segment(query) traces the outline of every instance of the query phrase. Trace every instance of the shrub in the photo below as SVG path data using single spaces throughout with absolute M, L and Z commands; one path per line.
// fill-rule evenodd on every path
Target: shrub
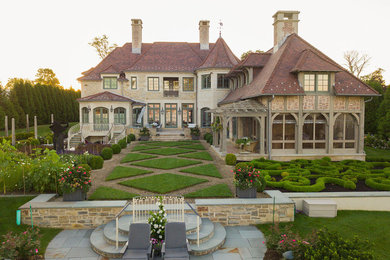
M 31 137 L 33 138 L 34 137 L 34 133 L 32 132 L 20 132 L 22 133 L 17 133 L 16 132 L 15 137 L 17 141 L 20 140 L 25 140 Z
M 12 232 L 12 231 L 3 236 L 2 241 L 0 245 L 0 259 L 37 259 L 31 257 L 39 255 L 40 241 L 39 228 L 35 227 L 33 228 L 29 228 L 25 231 L 21 233 L 17 234 Z
M 140 136 L 150 136 L 150 131 L 147 127 L 143 127 L 140 131 Z
M 282 172 L 281 175 L 282 178 L 284 178 L 288 176 L 289 176 L 289 172 Z
M 377 190 L 390 191 L 390 179 L 387 179 L 379 177 L 377 178 L 367 178 L 365 182 L 365 183 L 367 186 Z
M 197 126 L 193 128 L 190 128 L 191 136 L 200 136 L 200 130 Z
M 101 152 L 101 156 L 104 160 L 108 160 L 112 158 L 113 154 L 113 148 L 111 147 L 112 148 L 108 147 L 104 147 L 106 148 L 103 148 Z
M 254 187 L 257 187 L 261 185 L 259 177 L 261 175 L 260 171 L 256 169 L 251 166 L 247 166 L 243 167 L 237 167 L 233 170 L 234 174 L 234 179 L 233 183 L 238 187 L 243 190 Z
M 104 160 L 101 156 L 92 156 L 92 157 L 89 161 L 88 163 L 92 169 L 93 170 L 99 169 L 103 168 Z
M 121 146 L 118 144 L 114 144 L 111 146 L 113 153 L 114 154 L 119 154 L 121 151 Z
M 40 145 L 40 141 L 39 140 L 32 137 L 31 137 L 27 139 L 28 143 L 35 146 Z
M 225 159 L 226 164 L 229 165 L 236 165 L 236 160 L 237 162 L 236 156 L 234 154 L 228 153 L 230 154 L 226 154 Z
M 260 180 L 256 183 L 258 183 L 257 190 L 259 192 L 263 192 L 265 189 L 267 185 L 266 179 L 265 178 L 263 174 L 259 174 L 258 179 Z
M 81 167 L 87 171 L 89 172 L 93 169 L 87 164 L 80 164 L 76 166 Z
M 212 137 L 212 134 L 210 133 L 205 133 L 203 137 L 203 139 L 207 141 L 210 136 Z
M 133 141 L 137 140 L 136 139 L 135 135 L 133 134 L 129 134 L 128 136 L 128 140 Z
M 78 166 L 73 166 L 63 172 L 59 174 L 59 177 L 58 181 L 60 185 L 62 191 L 66 193 L 70 193 L 80 189 L 85 193 L 88 192 L 89 189 L 91 185 L 91 180 L 90 169 L 89 171 L 85 168 L 84 168 L 80 165 Z
M 250 163 L 248 162 L 240 162 L 238 163 L 237 163 L 235 167 L 236 169 L 249 166 Z
M 118 143 L 120 145 L 121 149 L 123 149 L 127 147 L 127 143 L 125 139 L 121 139 Z

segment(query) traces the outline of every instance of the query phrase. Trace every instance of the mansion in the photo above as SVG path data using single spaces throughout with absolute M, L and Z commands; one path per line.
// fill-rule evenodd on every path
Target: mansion
M 378 93 L 303 39 L 298 35 L 299 11 L 278 11 L 274 16 L 274 47 L 263 53 L 250 53 L 243 61 L 236 57 L 221 36 L 214 44 L 209 42 L 209 21 L 199 21 L 199 43 L 177 42 L 142 43 L 142 20 L 132 18 L 132 42 L 115 49 L 95 67 L 87 71 L 78 79 L 81 83 L 80 114 L 80 124 L 69 132 L 70 139 L 78 135 L 81 141 L 98 142 L 106 141 L 115 135 L 122 136 L 142 127 L 157 128 L 161 131 L 172 129 L 179 131 L 197 125 L 203 133 L 210 131 L 212 122 L 220 123 L 217 132 L 213 132 L 214 146 L 222 155 L 230 152 L 237 153 L 239 160 L 267 157 L 277 160 L 290 160 L 300 158 L 314 159 L 329 156 L 332 160 L 351 159 L 364 160 L 364 104 Z M 238 151 L 234 144 L 235 140 L 247 137 L 251 139 L 246 152 Z

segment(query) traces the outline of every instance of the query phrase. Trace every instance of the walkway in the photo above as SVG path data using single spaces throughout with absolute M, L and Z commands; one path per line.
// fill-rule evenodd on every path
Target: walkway
M 227 235 L 226 242 L 222 248 L 212 254 L 201 256 L 192 256 L 189 258 L 196 260 L 250 260 L 263 259 L 266 249 L 264 243 L 264 235 L 254 226 L 238 226 L 232 227 L 226 226 Z M 51 259 L 76 260 L 109 260 L 98 255 L 90 248 L 89 237 L 93 230 L 64 230 L 55 237 L 49 244 L 46 250 L 45 259 L 49 260 Z

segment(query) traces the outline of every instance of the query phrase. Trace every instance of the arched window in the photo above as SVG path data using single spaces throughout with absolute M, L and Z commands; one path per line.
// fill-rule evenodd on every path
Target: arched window
M 211 113 L 205 112 L 209 110 L 209 108 L 207 107 L 201 109 L 201 126 L 204 127 L 210 127 L 211 125 Z
M 125 125 L 126 123 L 126 109 L 122 107 L 119 107 L 114 109 L 114 124 L 120 124 Z
M 326 119 L 323 115 L 319 114 L 310 114 L 305 118 L 303 128 L 302 139 L 303 145 L 303 149 L 325 149 L 326 137 Z
M 353 115 L 349 114 L 341 114 L 336 118 L 334 126 L 334 136 L 333 147 L 336 148 L 355 148 L 355 144 L 356 142 L 355 138 L 357 135 L 357 122 Z
M 281 114 L 277 116 L 276 116 L 273 122 L 272 129 L 272 149 L 295 149 L 295 135 L 296 121 L 294 117 L 290 114 Z
M 87 107 L 83 107 L 82 110 L 82 123 L 89 123 L 89 109 Z
M 143 107 L 139 106 L 133 106 L 132 117 L 133 127 L 143 127 L 143 116 L 142 111 Z
M 108 109 L 103 107 L 99 107 L 94 109 L 94 130 L 97 131 L 105 131 L 109 130 L 109 116 Z

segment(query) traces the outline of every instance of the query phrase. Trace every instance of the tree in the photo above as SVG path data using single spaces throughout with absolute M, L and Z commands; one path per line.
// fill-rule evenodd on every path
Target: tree
M 40 68 L 37 73 L 36 76 L 37 77 L 35 81 L 35 83 L 38 83 L 44 85 L 56 86 L 60 86 L 60 83 L 55 73 L 51 69 L 47 68 Z
M 246 52 L 244 52 L 241 56 L 241 60 L 244 60 L 249 54 L 254 53 L 264 53 L 264 52 L 260 50 L 256 50 L 254 51 L 250 50 Z
M 352 51 L 348 51 L 344 52 L 344 58 L 346 62 L 344 65 L 348 67 L 346 68 L 353 74 L 357 77 L 360 77 L 360 75 L 365 68 L 367 65 L 368 67 L 369 61 L 372 59 L 366 54 L 360 54 L 359 52 L 355 50 L 350 50 Z
M 103 37 L 95 37 L 92 42 L 91 42 L 88 44 L 95 48 L 100 58 L 103 59 L 114 50 L 117 46 L 117 44 L 113 44 L 110 46 L 108 39 L 109 38 L 105 35 L 101 36 Z

